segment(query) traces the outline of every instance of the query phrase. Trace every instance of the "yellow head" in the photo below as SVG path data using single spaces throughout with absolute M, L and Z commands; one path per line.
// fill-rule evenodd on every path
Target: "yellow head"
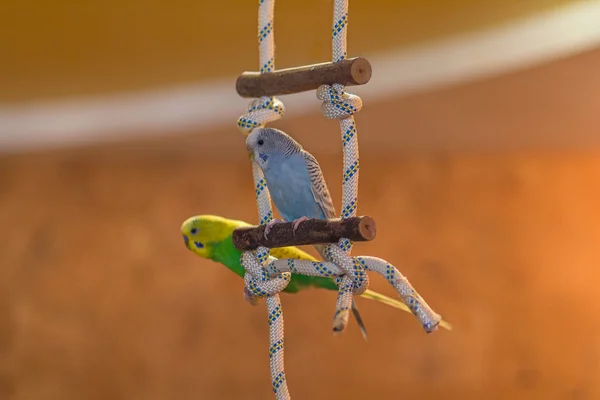
M 234 229 L 241 226 L 246 226 L 250 225 L 242 221 L 233 220 L 213 215 L 200 215 L 191 217 L 184 221 L 181 227 L 181 231 L 185 245 L 190 250 L 201 257 L 211 259 L 213 258 L 214 247 L 232 235 Z

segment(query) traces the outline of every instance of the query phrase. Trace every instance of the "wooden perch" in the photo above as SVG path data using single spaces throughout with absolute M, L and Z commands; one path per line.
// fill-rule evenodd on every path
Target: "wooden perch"
M 372 73 L 371 65 L 367 59 L 361 57 L 357 57 L 339 62 L 328 62 L 324 63 L 278 70 L 262 74 L 257 72 L 245 72 L 237 79 L 236 86 L 237 93 L 242 97 L 249 98 L 265 96 L 274 96 L 298 93 L 313 90 L 324 84 L 330 85 L 336 83 L 347 85 L 364 85 L 370 80 Z
M 291 222 L 276 223 L 271 227 L 266 240 L 264 236 L 265 225 L 238 228 L 233 231 L 233 245 L 239 250 L 244 251 L 254 250 L 261 246 L 272 248 L 291 246 L 336 243 L 343 238 L 347 238 L 353 241 L 369 241 L 374 239 L 376 234 L 376 225 L 374 219 L 369 216 L 353 217 L 354 218 L 325 220 L 311 219 L 300 223 L 294 235 Z

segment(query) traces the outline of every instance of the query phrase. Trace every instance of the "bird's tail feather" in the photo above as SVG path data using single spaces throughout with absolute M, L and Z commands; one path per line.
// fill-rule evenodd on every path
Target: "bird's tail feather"
M 366 328 L 362 319 L 355 301 L 353 297 L 352 302 L 352 311 L 354 316 L 361 331 L 363 337 L 365 341 L 368 341 L 367 333 Z

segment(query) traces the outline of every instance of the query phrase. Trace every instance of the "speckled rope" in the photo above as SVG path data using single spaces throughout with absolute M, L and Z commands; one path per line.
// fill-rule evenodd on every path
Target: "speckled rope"
M 245 269 L 245 297 L 253 305 L 261 298 L 266 298 L 270 329 L 270 347 L 269 351 L 272 386 L 277 400 L 290 400 L 284 369 L 284 343 L 283 312 L 278 293 L 286 287 L 293 273 L 334 278 L 339 288 L 334 319 L 334 331 L 341 331 L 347 326 L 353 295 L 361 295 L 368 287 L 367 269 L 380 274 L 394 287 L 403 301 L 417 318 L 427 332 L 435 331 L 442 320 L 418 294 L 403 275 L 393 266 L 386 261 L 375 257 L 351 256 L 352 241 L 343 238 L 336 244 L 327 246 L 324 253 L 326 262 L 315 262 L 290 259 L 278 260 L 270 256 L 269 248 L 259 247 L 256 251 L 242 252 L 241 261 Z M 356 215 L 358 200 L 358 184 L 359 158 L 357 132 L 353 114 L 361 110 L 362 102 L 359 97 L 346 93 L 343 85 L 321 86 L 317 91 L 317 97 L 323 101 L 322 109 L 325 117 L 340 119 L 344 157 L 343 192 L 341 218 L 348 218 Z M 283 103 L 274 97 L 261 97 L 251 102 L 246 113 L 238 119 L 238 128 L 246 134 L 282 117 L 284 113 Z M 259 33 L 260 73 L 270 72 L 275 69 L 274 58 L 273 22 L 274 0 L 259 0 Z M 333 48 L 333 61 L 340 61 L 346 58 L 346 29 L 348 21 L 348 0 L 334 0 L 334 24 L 332 32 Z M 273 215 L 270 196 L 263 173 L 257 164 L 253 162 L 253 173 L 260 224 L 264 225 L 272 220 Z
M 358 201 L 359 163 L 359 150 L 356 124 L 353 115 L 362 108 L 362 100 L 357 96 L 345 92 L 344 84 L 322 85 L 317 91 L 317 98 L 323 101 L 322 108 L 323 113 L 327 118 L 340 120 L 343 150 L 342 208 L 340 215 L 341 219 L 356 216 Z M 350 255 L 353 243 L 348 239 L 341 239 L 337 245 L 328 245 L 325 254 L 326 258 L 342 267 L 346 274 L 336 279 L 339 289 L 333 323 L 333 330 L 338 331 L 344 330 L 348 322 L 352 299 L 352 295 L 361 295 L 368 287 L 368 277 L 362 265 L 354 263 Z M 348 0 L 335 0 L 332 33 L 332 62 L 342 62 L 347 56 Z
M 384 277 L 396 290 L 402 300 L 408 307 L 415 316 L 425 331 L 429 333 L 434 331 L 442 321 L 442 317 L 433 311 L 425 301 L 416 291 L 405 277 L 392 265 L 385 260 L 376 257 L 364 256 L 356 256 L 352 258 L 354 264 L 354 268 L 372 271 Z M 278 260 L 273 257 L 269 257 L 269 262 L 267 266 L 267 271 L 272 276 L 276 276 L 288 272 L 306 275 L 338 278 L 344 275 L 345 271 L 334 262 L 316 262 L 304 260 L 292 259 L 282 259 Z
M 247 272 L 245 276 L 245 297 L 252 304 L 256 304 L 256 299 L 266 297 L 270 335 L 270 346 L 269 351 L 272 388 L 277 400 L 287 400 L 291 398 L 288 389 L 284 369 L 284 333 L 283 312 L 281 303 L 278 293 L 286 287 L 290 279 L 290 273 L 284 273 L 271 277 L 264 266 L 270 252 L 268 248 L 260 247 L 254 252 L 244 252 L 241 258 L 242 264 Z M 261 73 L 269 72 L 275 69 L 274 56 L 274 0 L 260 0 L 258 22 L 259 60 Z M 249 105 L 246 113 L 237 120 L 238 127 L 244 134 L 248 134 L 254 129 L 265 125 L 282 117 L 285 110 L 282 102 L 276 98 L 265 96 L 252 101 Z M 270 196 L 263 173 L 257 165 L 253 162 L 253 174 L 260 224 L 265 224 L 271 221 L 273 217 Z

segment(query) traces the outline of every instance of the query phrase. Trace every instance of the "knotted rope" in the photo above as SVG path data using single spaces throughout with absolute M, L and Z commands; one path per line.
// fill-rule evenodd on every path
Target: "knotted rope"
M 260 246 L 255 252 L 243 252 L 241 260 L 246 272 L 245 277 L 245 291 L 246 299 L 252 304 L 256 304 L 256 299 L 266 297 L 267 310 L 270 329 L 270 346 L 269 351 L 272 388 L 277 400 L 285 400 L 290 398 L 284 371 L 284 333 L 283 310 L 278 293 L 286 287 L 289 282 L 291 276 L 289 272 L 283 272 L 272 277 L 264 266 L 270 255 L 270 249 Z M 260 73 L 272 72 L 275 68 L 273 23 L 274 11 L 274 0 L 260 0 L 259 7 L 258 30 Z M 266 96 L 252 101 L 249 105 L 246 113 L 238 119 L 238 127 L 243 133 L 248 134 L 254 129 L 265 125 L 281 118 L 285 111 L 283 103 L 275 98 Z M 263 173 L 257 164 L 253 163 L 253 175 L 258 211 L 261 225 L 272 221 L 273 215 L 270 196 Z
M 245 270 L 245 297 L 253 305 L 260 298 L 266 297 L 270 330 L 270 347 L 269 351 L 272 386 L 277 400 L 290 400 L 284 369 L 284 337 L 283 312 L 278 293 L 286 287 L 293 273 L 334 278 L 339 289 L 333 325 L 335 331 L 342 331 L 347 324 L 353 296 L 363 294 L 368 287 L 369 280 L 366 271 L 372 271 L 384 277 L 396 290 L 403 301 L 410 309 L 427 332 L 435 331 L 442 318 L 433 311 L 398 270 L 386 261 L 375 257 L 350 256 L 352 241 L 342 238 L 338 243 L 326 246 L 324 253 L 326 260 L 322 262 L 288 259 L 277 260 L 271 256 L 268 248 L 260 247 L 255 251 L 242 252 L 241 260 Z M 341 219 L 356 216 L 358 201 L 359 157 L 357 131 L 353 115 L 362 108 L 362 100 L 357 96 L 345 92 L 344 84 L 323 85 L 317 89 L 317 98 L 323 101 L 322 110 L 326 117 L 340 120 L 344 153 L 343 188 Z M 251 101 L 245 114 L 238 119 L 238 127 L 246 135 L 254 129 L 259 128 L 282 117 L 284 113 L 284 105 L 278 98 L 265 96 Z M 259 60 L 261 74 L 275 70 L 273 24 L 274 0 L 259 0 Z M 335 0 L 332 36 L 334 62 L 346 59 L 346 31 L 348 20 L 348 0 Z M 253 162 L 253 175 L 260 225 L 268 224 L 273 218 L 270 196 L 264 176 L 259 166 Z
M 353 115 L 362 108 L 362 100 L 357 96 L 345 92 L 345 88 L 343 84 L 322 85 L 317 91 L 317 98 L 323 102 L 322 107 L 323 114 L 330 119 L 339 119 L 342 133 L 343 159 L 342 201 L 341 218 L 348 218 L 356 215 L 358 202 L 359 155 L 358 147 L 357 130 Z M 361 295 L 368 287 L 368 277 L 360 263 L 356 263 L 350 256 L 352 242 L 347 239 L 341 239 L 337 245 L 328 245 L 325 252 L 327 260 L 332 261 L 343 268 L 344 275 L 335 279 L 338 286 L 338 299 L 333 324 L 334 331 L 340 331 L 344 329 L 348 322 L 353 295 Z M 332 36 L 332 62 L 341 62 L 347 57 L 348 0 L 335 0 L 334 5 Z

